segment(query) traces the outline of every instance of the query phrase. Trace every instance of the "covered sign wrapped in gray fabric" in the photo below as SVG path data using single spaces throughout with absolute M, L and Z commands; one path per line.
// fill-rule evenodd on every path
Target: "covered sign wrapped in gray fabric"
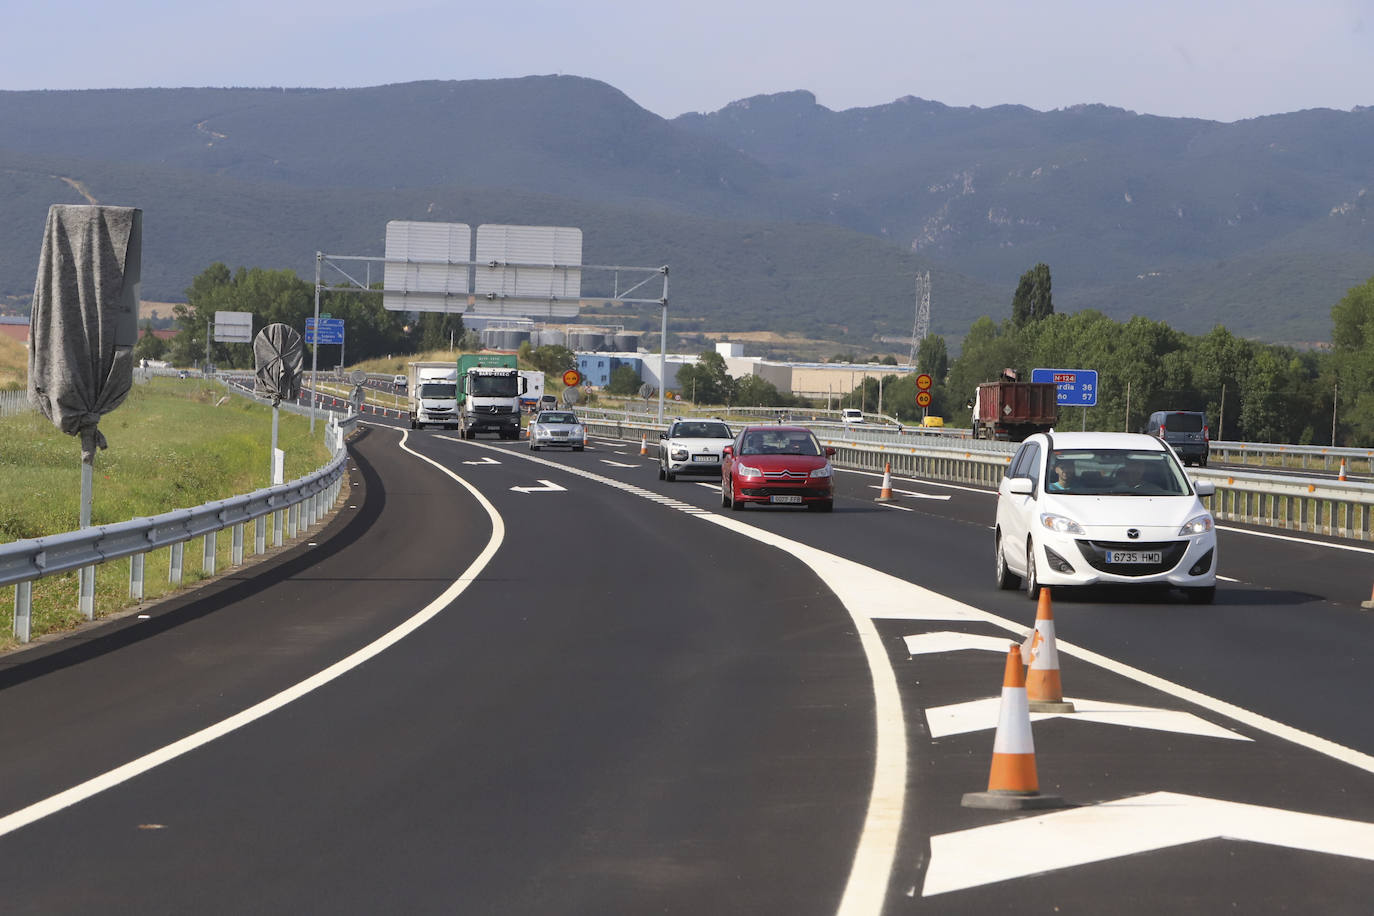
M 293 401 L 299 395 L 303 357 L 303 343 L 300 333 L 286 324 L 274 323 L 261 330 L 254 340 L 255 372 L 255 395 L 270 398 L 275 406 L 283 400 Z
M 81 436 L 83 462 L 90 463 L 96 449 L 107 445 L 97 426 L 101 417 L 120 405 L 132 387 L 133 347 L 136 342 L 140 276 L 142 210 L 128 207 L 52 205 L 48 215 L 33 298 L 29 360 L 29 400 L 64 433 Z

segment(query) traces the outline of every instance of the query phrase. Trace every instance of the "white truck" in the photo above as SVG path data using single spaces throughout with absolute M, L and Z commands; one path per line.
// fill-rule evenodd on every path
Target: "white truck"
M 457 365 L 453 362 L 413 362 L 408 364 L 409 371 L 407 388 L 409 425 L 411 429 L 421 429 L 431 425 L 450 427 L 461 427 L 461 419 L 458 406 L 457 379 Z
M 527 381 L 524 392 L 521 396 L 521 403 L 523 408 L 528 411 L 539 411 L 544 390 L 545 376 L 543 372 L 538 370 L 519 370 L 520 376 Z

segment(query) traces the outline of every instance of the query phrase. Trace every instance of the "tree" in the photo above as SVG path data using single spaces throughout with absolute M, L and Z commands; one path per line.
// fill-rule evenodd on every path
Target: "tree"
M 701 352 L 695 364 L 683 366 L 677 373 L 677 388 L 695 403 L 730 405 L 736 403 L 737 383 L 727 372 L 724 357 L 715 350 Z
M 947 376 L 949 363 L 947 346 L 944 338 L 936 335 L 927 335 L 918 345 L 916 362 L 918 371 L 930 375 L 935 382 L 943 382 Z
M 449 349 L 457 345 L 464 335 L 464 327 L 461 315 L 453 313 L 431 312 L 422 312 L 418 322 L 419 333 L 418 350 L 423 351 Z
M 1013 297 L 1012 310 L 1012 324 L 1019 328 L 1033 322 L 1040 321 L 1054 313 L 1052 300 L 1050 268 L 1041 261 L 1021 276 Z
M 544 372 L 548 375 L 560 376 L 569 369 L 575 369 L 577 365 L 576 355 L 567 347 L 559 345 L 545 345 L 534 349 L 531 354 L 529 362 L 537 369 Z
M 790 395 L 783 395 L 774 384 L 760 376 L 750 374 L 737 381 L 735 402 L 736 406 L 759 406 L 774 407 L 787 406 L 794 402 Z
M 611 374 L 607 390 L 610 394 L 630 396 L 637 394 L 642 382 L 640 375 L 630 364 L 624 364 L 616 368 Z
M 154 333 L 151 321 L 146 321 L 142 329 L 142 333 L 135 345 L 132 356 L 136 362 L 143 359 L 160 360 L 167 349 L 166 341 L 158 337 Z

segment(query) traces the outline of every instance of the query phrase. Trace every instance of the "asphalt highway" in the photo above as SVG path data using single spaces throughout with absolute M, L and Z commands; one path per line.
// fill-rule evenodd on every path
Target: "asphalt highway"
M 0 659 L 0 866 L 7 912 L 641 913 L 1369 912 L 1374 882 L 1374 713 L 1370 705 L 1371 549 L 1355 543 L 1222 528 L 1217 604 L 1199 608 L 1172 594 L 1096 590 L 1053 596 L 1063 682 L 1076 713 L 1032 719 L 1040 788 L 1068 806 L 1039 812 L 963 808 L 961 795 L 986 789 L 1007 645 L 1033 626 L 1035 603 L 992 585 L 993 492 L 897 479 L 898 500 L 878 504 L 876 476 L 840 471 L 834 514 L 781 509 L 722 510 L 714 481 L 657 481 L 654 449 L 596 439 L 581 454 L 372 424 L 353 443 L 350 499 L 324 530 L 270 560 L 116 622 Z

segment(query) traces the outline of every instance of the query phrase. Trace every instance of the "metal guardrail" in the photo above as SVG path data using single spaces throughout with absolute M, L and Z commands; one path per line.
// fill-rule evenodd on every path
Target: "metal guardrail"
M 1193 480 L 1209 480 L 1217 492 L 1203 500 L 1216 519 L 1364 541 L 1374 540 L 1370 522 L 1374 503 L 1374 484 L 1193 467 L 1188 471 Z M 858 438 L 852 428 L 840 430 L 844 435 L 833 435 L 818 424 L 810 424 L 823 444 L 836 447 L 835 464 L 844 468 L 881 472 L 888 463 L 895 474 L 996 489 L 1018 444 L 971 439 L 951 440 L 904 434 L 881 443 Z M 658 433 L 667 427 L 635 416 L 593 418 L 582 414 L 589 431 L 617 438 L 657 442 Z
M 232 528 L 231 567 L 244 562 L 246 523 L 254 522 L 254 553 L 266 553 L 267 523 L 271 517 L 274 547 L 314 526 L 337 501 L 344 476 L 347 454 L 344 442 L 354 423 L 353 417 L 343 421 L 331 416 L 325 433 L 334 457 L 318 471 L 289 483 L 194 507 L 109 525 L 91 527 L 55 535 L 22 540 L 0 545 L 0 586 L 15 585 L 14 636 L 22 643 L 31 640 L 31 588 L 33 580 L 130 556 L 129 596 L 137 601 L 143 597 L 146 553 L 162 548 L 170 548 L 169 579 L 176 584 L 182 580 L 184 543 L 196 538 L 204 538 L 202 567 L 206 574 L 215 574 L 217 532 Z M 83 577 L 79 602 L 86 619 L 93 619 L 94 575 Z
M 12 416 L 37 410 L 28 400 L 27 391 L 22 390 L 0 391 L 0 417 Z

